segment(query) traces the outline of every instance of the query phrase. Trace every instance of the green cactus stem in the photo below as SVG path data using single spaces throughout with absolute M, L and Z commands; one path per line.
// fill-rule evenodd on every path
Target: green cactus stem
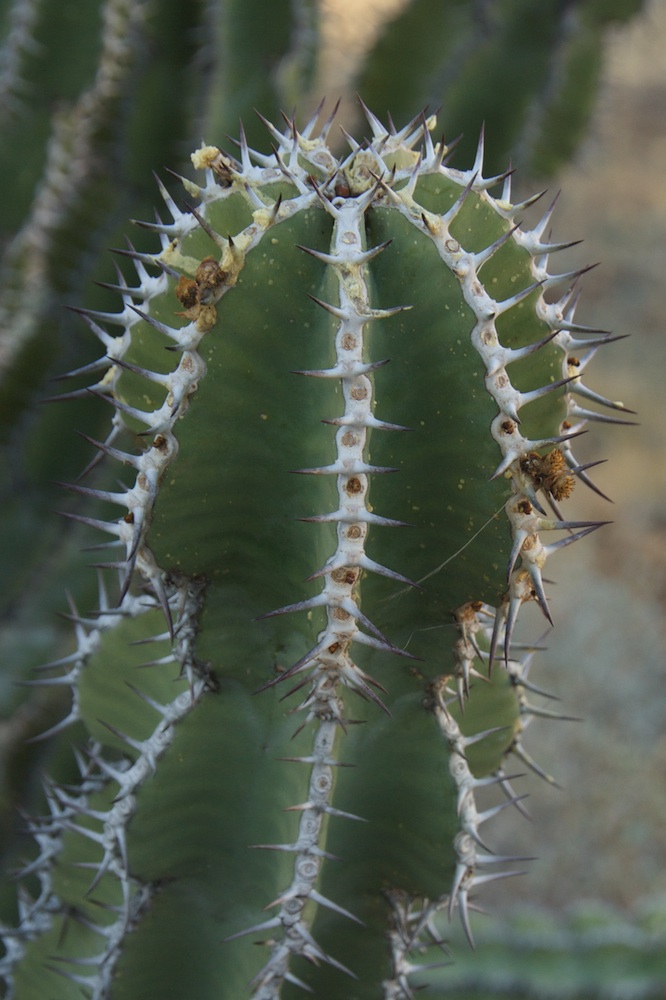
M 552 205 L 535 227 L 522 229 L 516 221 L 530 202 L 512 204 L 510 173 L 483 177 L 483 137 L 470 170 L 455 169 L 423 114 L 397 132 L 364 108 L 371 136 L 338 160 L 327 143 L 333 119 L 269 128 L 274 153 L 256 153 L 241 133 L 236 156 L 205 144 L 191 156 L 199 181 L 186 180 L 183 207 L 159 184 L 169 221 L 144 223 L 162 242 L 157 253 L 120 252 L 133 263 L 136 285 L 120 277 L 118 312 L 80 311 L 103 348 L 99 362 L 70 374 L 113 410 L 107 437 L 90 442 L 122 477 L 113 488 L 77 482 L 68 489 L 99 506 L 114 505 L 121 517 L 73 513 L 74 519 L 104 533 L 99 610 L 88 616 L 73 608 L 77 649 L 44 667 L 35 683 L 71 690 L 71 708 L 52 733 L 83 726 L 90 743 L 78 757 L 79 786 L 49 785 L 46 817 L 29 821 L 38 849 L 23 871 L 18 926 L 4 931 L 6 953 L 0 964 L 9 997 L 177 998 L 277 1000 L 313 991 L 321 998 L 408 998 L 425 971 L 421 948 L 442 943 L 438 914 L 458 915 L 471 943 L 473 900 L 483 883 L 515 874 L 514 858 L 495 855 L 481 826 L 500 809 L 520 804 L 511 757 L 550 779 L 522 743 L 525 725 L 544 709 L 528 676 L 535 645 L 516 641 L 520 607 L 535 602 L 550 623 L 544 568 L 549 557 L 600 526 L 560 513 L 578 479 L 593 486 L 572 445 L 589 420 L 624 422 L 625 407 L 589 389 L 582 377 L 597 349 L 615 338 L 574 321 L 579 274 L 550 272 L 549 256 L 568 245 L 548 241 Z M 489 786 L 500 790 L 496 803 L 482 807 L 477 792 Z
M 501 921 L 485 921 L 478 934 L 478 949 L 474 954 L 458 947 L 455 964 L 429 975 L 429 991 L 448 1000 L 487 1000 L 492 997 L 549 998 L 553 1000 L 606 1000 L 613 997 L 633 997 L 637 1000 L 656 1000 L 663 995 L 664 969 L 664 899 L 656 897 L 618 911 L 605 904 L 581 901 L 559 916 L 529 905 L 504 914 Z

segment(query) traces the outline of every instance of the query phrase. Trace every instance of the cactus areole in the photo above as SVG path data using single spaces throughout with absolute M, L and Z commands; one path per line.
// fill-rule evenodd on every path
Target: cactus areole
M 550 272 L 550 209 L 534 228 L 520 228 L 519 215 L 531 202 L 511 204 L 510 175 L 483 177 L 483 141 L 471 170 L 455 169 L 424 115 L 397 132 L 366 110 L 370 138 L 338 159 L 326 142 L 333 120 L 269 129 L 275 152 L 263 156 L 241 139 L 237 156 L 206 144 L 191 156 L 197 174 L 178 203 L 161 187 L 169 220 L 146 224 L 162 243 L 155 255 L 126 250 L 136 274 L 119 278 L 120 310 L 82 314 L 104 350 L 81 392 L 93 391 L 113 407 L 108 438 L 94 444 L 112 471 L 109 490 L 82 483 L 70 489 L 122 509 L 105 516 L 74 515 L 110 537 L 96 615 L 74 614 L 77 648 L 41 675 L 71 688 L 71 710 L 55 729 L 84 724 L 90 741 L 79 757 L 80 785 L 48 786 L 49 816 L 29 822 L 39 850 L 26 869 L 19 927 L 6 932 L 1 970 L 16 1000 L 59 998 L 271 1000 L 313 993 L 326 1000 L 396 1000 L 445 975 L 423 958 L 425 947 L 443 946 L 448 918 L 458 915 L 471 942 L 470 907 L 481 883 L 514 873 L 514 859 L 494 855 L 483 822 L 508 804 L 522 808 L 513 788 L 511 755 L 546 777 L 523 746 L 523 728 L 535 713 L 527 673 L 534 650 L 514 638 L 521 605 L 534 601 L 550 622 L 543 567 L 552 554 L 598 527 L 561 513 L 578 479 L 592 486 L 571 447 L 588 420 L 618 420 L 598 407 L 625 408 L 586 388 L 583 369 L 609 334 L 575 324 L 573 287 L 580 273 Z M 478 805 L 480 787 L 495 786 L 496 805 Z

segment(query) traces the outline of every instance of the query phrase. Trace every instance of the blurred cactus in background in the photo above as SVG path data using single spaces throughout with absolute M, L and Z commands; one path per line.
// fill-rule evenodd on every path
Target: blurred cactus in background
M 636 1 L 557 3 L 406 4 L 356 69 L 364 117 L 351 136 L 337 129 L 333 107 L 313 110 L 322 50 L 322 14 L 314 0 L 203 2 L 16 0 L 3 4 L 0 62 L 1 169 L 6 191 L 0 295 L 0 359 L 5 581 L 0 628 L 3 674 L 1 843 L 5 869 L 20 875 L 2 897 L 4 954 L 0 966 L 7 997 L 289 997 L 408 998 L 418 985 L 447 991 L 446 916 L 457 914 L 470 941 L 476 888 L 513 873 L 520 859 L 495 856 L 482 823 L 508 805 L 525 810 L 513 784 L 525 766 L 553 781 L 523 745 L 523 731 L 534 716 L 556 716 L 528 675 L 538 644 L 515 633 L 521 605 L 534 602 L 549 620 L 545 559 L 600 526 L 568 515 L 575 483 L 596 487 L 573 450 L 588 422 L 628 423 L 625 407 L 588 387 L 585 370 L 598 348 L 617 339 L 575 322 L 579 272 L 551 268 L 550 207 L 533 226 L 519 224 L 534 199 L 513 203 L 509 155 L 530 176 L 552 172 L 582 136 L 599 75 L 601 27 L 636 11 Z M 422 107 L 441 104 L 446 140 Z M 119 245 L 115 277 L 102 249 Z M 143 220 L 126 243 L 126 219 Z

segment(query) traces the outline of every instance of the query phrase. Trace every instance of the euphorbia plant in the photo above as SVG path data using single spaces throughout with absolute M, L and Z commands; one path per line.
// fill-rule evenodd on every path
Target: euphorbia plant
M 119 593 L 102 584 L 97 615 L 75 615 L 77 650 L 49 665 L 41 682 L 71 689 L 71 708 L 61 726 L 82 721 L 91 741 L 79 755 L 81 785 L 49 788 L 49 817 L 30 822 L 40 850 L 26 872 L 39 880 L 4 963 L 16 981 L 16 996 L 76 996 L 80 985 L 96 997 L 152 994 L 269 998 L 309 989 L 324 997 L 409 997 L 423 965 L 422 948 L 441 941 L 440 912 L 458 913 L 471 941 L 470 902 L 480 884 L 512 873 L 512 859 L 494 855 L 480 826 L 497 810 L 520 802 L 513 789 L 512 755 L 538 770 L 522 744 L 523 726 L 534 712 L 527 673 L 533 650 L 514 641 L 521 605 L 535 601 L 550 621 L 543 569 L 550 555 L 599 527 L 562 513 L 577 479 L 588 480 L 572 449 L 595 404 L 623 410 L 586 387 L 583 369 L 610 335 L 578 325 L 573 316 L 577 274 L 549 270 L 551 209 L 532 229 L 519 227 L 509 175 L 483 176 L 483 140 L 469 171 L 450 167 L 446 143 L 432 139 L 436 121 L 420 116 L 401 129 L 387 128 L 366 108 L 369 139 L 338 158 L 326 143 L 333 119 L 270 128 L 274 153 L 255 153 L 241 135 L 237 156 L 206 144 L 192 155 L 197 181 L 186 180 L 182 206 L 161 186 L 169 220 L 147 224 L 162 240 L 156 254 L 122 251 L 134 263 L 135 280 L 119 279 L 120 310 L 81 313 L 104 347 L 99 360 L 71 376 L 114 409 L 106 439 L 90 443 L 112 463 L 121 485 L 104 488 L 74 483 L 70 489 L 122 515 L 70 515 L 111 538 L 100 572 L 118 577 Z M 479 811 L 476 790 L 490 784 L 504 792 L 494 807 Z
M 496 2 L 487 20 L 474 5 L 407 3 L 357 69 L 360 90 L 395 113 L 446 100 L 446 125 L 468 133 L 456 155 L 425 114 L 400 129 L 369 112 L 352 137 L 318 113 L 302 128 L 277 108 L 305 105 L 321 43 L 313 0 L 150 5 L 146 0 L 7 0 L 0 63 L 0 120 L 7 231 L 0 275 L 0 424 L 6 480 L 0 645 L 9 678 L 22 680 L 2 732 L 1 846 L 18 878 L 15 909 L 2 895 L 6 997 L 289 997 L 307 988 L 324 997 L 409 997 L 418 986 L 445 991 L 447 919 L 459 917 L 471 941 L 478 888 L 524 866 L 494 855 L 485 820 L 509 805 L 524 810 L 516 771 L 541 770 L 524 745 L 523 729 L 536 714 L 549 714 L 528 674 L 539 640 L 515 627 L 522 604 L 535 604 L 549 621 L 547 558 L 598 526 L 577 519 L 575 483 L 592 484 L 573 450 L 588 421 L 624 422 L 623 407 L 588 388 L 584 372 L 597 349 L 615 338 L 574 321 L 579 271 L 551 265 L 550 207 L 538 224 L 522 223 L 533 199 L 513 204 L 510 171 L 499 168 L 511 147 L 521 167 L 544 172 L 566 158 L 582 129 L 598 74 L 600 26 L 634 11 L 636 3 Z M 172 164 L 204 134 L 184 178 L 159 182 L 165 214 L 123 250 L 115 283 L 97 268 L 99 242 L 121 216 L 150 217 L 150 167 Z M 42 390 L 57 406 L 32 406 L 37 385 L 70 367 L 70 387 Z M 76 642 L 51 623 L 67 586 Z M 56 528 L 52 480 L 68 483 L 64 529 Z M 491 149 L 468 146 L 486 116 Z M 102 277 L 104 301 L 88 297 L 89 276 Z M 16 801 L 29 837 L 16 849 Z M 34 801 L 44 765 L 45 802 Z

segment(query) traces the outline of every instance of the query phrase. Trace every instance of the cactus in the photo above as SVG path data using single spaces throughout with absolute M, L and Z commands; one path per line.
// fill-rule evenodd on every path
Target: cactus
M 445 996 L 450 1000 L 486 1000 L 490 997 L 552 998 L 556 1000 L 596 1000 L 631 997 L 649 1000 L 663 996 L 664 968 L 664 900 L 658 897 L 621 913 L 605 905 L 585 902 L 570 908 L 562 918 L 530 906 L 503 915 L 502 922 L 485 922 L 478 935 L 478 951 L 473 954 L 463 949 L 457 949 L 455 964 L 430 977 L 432 996 Z
M 5 381 L 13 395 L 3 430 L 23 411 L 14 439 L 28 440 L 20 472 L 57 468 L 72 501 L 61 501 L 70 530 L 57 537 L 50 517 L 29 521 L 30 507 L 11 501 L 10 523 L 17 526 L 11 601 L 22 591 L 18 634 L 2 632 L 3 648 L 18 646 L 16 675 L 47 646 L 46 662 L 22 684 L 31 692 L 4 742 L 22 775 L 50 754 L 43 804 L 25 822 L 31 844 L 22 844 L 15 913 L 4 898 L 0 971 L 8 997 L 287 997 L 299 995 L 405 998 L 432 978 L 434 991 L 446 980 L 446 917 L 457 916 L 470 943 L 478 888 L 513 873 L 521 859 L 497 857 L 483 823 L 508 806 L 524 811 L 514 771 L 526 767 L 553 781 L 524 747 L 523 732 L 533 717 L 553 715 L 528 675 L 538 642 L 516 631 L 521 605 L 535 604 L 549 622 L 545 559 L 600 526 L 561 512 L 577 481 L 595 488 L 572 448 L 588 421 L 624 422 L 623 407 L 586 387 L 583 370 L 611 335 L 575 323 L 578 272 L 550 272 L 552 206 L 534 227 L 517 223 L 534 200 L 512 203 L 510 171 L 486 171 L 482 137 L 469 170 L 450 166 L 450 149 L 423 113 L 398 131 L 365 108 L 367 141 L 351 138 L 342 154 L 332 146 L 334 117 L 259 123 L 269 141 L 243 130 L 233 153 L 205 144 L 191 155 L 196 178 L 159 186 L 167 219 L 141 223 L 147 242 L 122 251 L 116 284 L 104 287 L 120 304 L 75 310 L 101 346 L 98 356 L 77 347 L 62 404 L 33 418 L 29 405 L 34 387 L 50 369 L 49 307 L 74 281 L 75 233 L 87 202 L 117 183 L 94 172 L 122 97 L 150 14 L 143 4 L 106 0 L 100 69 L 72 116 L 80 191 L 47 159 L 42 193 L 60 214 L 45 232 L 39 206 L 5 256 Z M 265 52 L 285 95 L 297 93 L 312 70 L 315 22 L 311 3 L 290 5 L 289 33 L 265 24 Z M 217 138 L 240 108 L 238 63 L 226 64 L 224 106 L 215 72 L 195 117 Z M 40 4 L 16 1 L 4 93 L 17 92 Z M 224 46 L 241 49 L 251 5 L 208 6 L 198 14 Z M 31 624 L 56 602 L 63 577 L 75 583 L 69 606 L 75 645 Z M 157 127 L 145 100 L 112 138 L 118 152 L 129 128 Z M 168 83 L 181 106 L 204 92 L 202 72 L 183 94 L 174 73 Z M 55 447 L 73 420 L 86 430 L 63 459 Z M 82 536 L 98 550 L 97 583 L 77 552 Z M 35 733 L 50 748 L 26 759 L 22 739 Z M 182 29 L 174 4 L 166 32 Z M 158 147 L 171 162 L 172 134 Z M 25 294 L 36 272 L 40 296 Z
M 117 312 L 80 311 L 104 350 L 83 388 L 113 407 L 110 431 L 96 447 L 125 479 L 112 489 L 73 483 L 68 489 L 99 504 L 121 506 L 123 516 L 69 514 L 105 534 L 98 611 L 93 617 L 73 611 L 78 647 L 44 666 L 37 683 L 70 691 L 70 709 L 54 730 L 83 723 L 90 742 L 78 756 L 79 784 L 48 786 L 47 817 L 29 821 L 39 849 L 21 875 L 38 883 L 22 897 L 20 925 L 8 935 L 3 970 L 16 995 L 109 996 L 290 996 L 300 988 L 325 996 L 409 997 L 422 947 L 440 939 L 436 915 L 457 912 L 471 942 L 470 902 L 481 883 L 511 874 L 511 860 L 493 854 L 480 827 L 495 811 L 520 802 L 512 787 L 511 755 L 539 771 L 522 744 L 525 721 L 547 711 L 529 702 L 532 649 L 515 642 L 520 606 L 534 601 L 550 621 L 543 569 L 550 555 L 599 527 L 561 514 L 577 479 L 590 482 L 571 444 L 588 419 L 606 419 L 588 401 L 624 411 L 585 386 L 582 372 L 598 348 L 613 338 L 574 322 L 576 274 L 548 271 L 550 209 L 533 229 L 516 226 L 510 174 L 483 176 L 483 141 L 468 172 L 447 166 L 448 148 L 430 137 L 436 122 L 420 116 L 399 131 L 388 129 L 366 108 L 370 139 L 338 160 L 326 142 L 333 118 L 271 130 L 274 154 L 254 152 L 241 134 L 238 158 L 208 145 L 192 154 L 198 181 L 186 180 L 183 207 L 160 185 L 169 220 L 143 224 L 161 237 L 159 252 L 122 251 L 135 267 L 135 283 L 119 278 Z M 506 798 L 482 810 L 477 790 L 497 784 Z M 184 943 L 188 961 L 165 946 L 174 935 Z M 119 579 L 118 593 L 110 593 L 106 571 Z

